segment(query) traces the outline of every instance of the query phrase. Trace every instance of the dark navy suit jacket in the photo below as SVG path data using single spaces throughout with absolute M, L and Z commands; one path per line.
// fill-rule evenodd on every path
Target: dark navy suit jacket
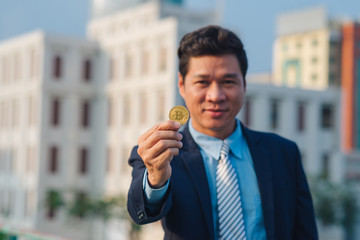
M 294 239 L 309 240 L 318 239 L 312 200 L 301 162 L 300 154 L 296 144 L 277 135 L 269 133 L 256 132 L 242 126 L 243 132 L 248 144 L 253 161 L 259 187 L 261 198 L 265 229 L 268 240 L 287 240 Z M 133 149 L 128 163 L 133 167 L 132 182 L 128 194 L 128 211 L 133 220 L 138 224 L 150 223 L 161 219 L 165 234 L 164 239 L 214 239 L 213 222 L 209 187 L 201 154 L 187 127 L 183 130 L 183 146 L 178 156 L 174 157 L 171 163 L 172 171 L 169 188 L 162 208 L 157 214 L 151 214 L 147 208 L 143 188 L 143 176 L 145 169 L 143 162 L 137 152 L 137 146 Z

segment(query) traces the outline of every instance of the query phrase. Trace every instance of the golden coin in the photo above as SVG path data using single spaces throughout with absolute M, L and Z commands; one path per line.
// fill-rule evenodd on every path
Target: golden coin
M 188 121 L 189 117 L 189 113 L 187 109 L 183 106 L 177 105 L 179 106 L 175 106 L 170 110 L 169 115 L 169 119 L 175 121 L 179 122 L 182 126 L 183 125 Z

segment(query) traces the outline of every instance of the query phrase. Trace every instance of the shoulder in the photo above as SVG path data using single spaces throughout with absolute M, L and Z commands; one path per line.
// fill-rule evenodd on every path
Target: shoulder
M 250 129 L 244 126 L 242 126 L 243 132 L 245 136 L 245 137 L 249 143 L 259 143 L 263 145 L 266 144 L 267 148 L 276 149 L 290 150 L 294 151 L 298 151 L 298 149 L 297 144 L 293 141 L 284 137 L 281 136 L 275 133 L 270 132 L 258 131 Z

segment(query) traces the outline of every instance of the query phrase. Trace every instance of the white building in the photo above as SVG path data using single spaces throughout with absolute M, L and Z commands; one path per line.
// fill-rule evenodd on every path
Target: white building
M 0 157 L 1 169 L 0 194 L 1 210 L 6 212 L 6 223 L 24 228 L 34 228 L 41 231 L 61 234 L 67 229 L 65 236 L 73 236 L 71 226 L 60 227 L 65 217 L 62 213 L 57 213 L 49 208 L 45 208 L 46 197 L 50 191 L 63 191 L 75 190 L 87 192 L 96 180 L 91 162 L 95 162 L 95 153 L 99 151 L 96 140 L 95 115 L 95 102 L 98 94 L 96 90 L 98 85 L 93 67 L 97 65 L 96 58 L 98 51 L 97 44 L 89 41 L 48 35 L 42 32 L 35 32 L 18 38 L 4 42 L 0 46 L 1 71 L 0 112 Z
M 107 16 L 110 1 L 93 1 L 98 4 L 104 3 L 109 5 L 94 5 L 104 10 L 95 9 L 96 17 L 88 24 L 88 40 L 54 36 L 41 32 L 36 32 L 0 43 L 0 223 L 19 228 L 28 228 L 73 239 L 127 239 L 128 226 L 121 221 L 110 221 L 105 225 L 97 219 L 73 218 L 68 216 L 65 209 L 58 209 L 46 205 L 49 196 L 54 202 L 59 197 L 64 200 L 83 199 L 87 196 L 98 197 L 126 194 L 131 180 L 130 171 L 127 161 L 131 149 L 136 143 L 139 135 L 157 122 L 165 120 L 171 107 L 182 103 L 177 90 L 177 59 L 176 52 L 179 40 L 184 34 L 197 28 L 212 23 L 216 18 L 216 14 L 191 12 L 181 7 L 180 1 L 149 1 L 140 5 L 129 7 L 120 12 Z M 311 175 L 326 172 L 337 180 L 343 176 L 337 167 L 338 174 L 331 173 L 342 156 L 335 150 L 339 149 L 339 110 L 340 94 L 338 90 L 315 91 L 277 87 L 267 84 L 258 84 L 248 81 L 247 100 L 239 117 L 250 127 L 258 130 L 273 131 L 298 142 L 304 161 L 306 171 Z M 162 237 L 159 222 L 143 227 L 142 239 L 157 239 Z
M 89 40 L 52 36 L 39 31 L 0 43 L 0 210 L 0 222 L 10 227 L 29 228 L 74 239 L 102 239 L 106 228 L 108 237 L 113 236 L 118 239 L 127 235 L 124 225 L 118 222 L 111 222 L 103 229 L 99 220 L 89 220 L 68 217 L 65 209 L 60 210 L 47 206 L 48 199 L 55 201 L 59 198 L 63 200 L 83 199 L 87 196 L 98 197 L 126 194 L 130 181 L 130 170 L 126 162 L 131 149 L 136 142 L 138 135 L 155 123 L 166 119 L 168 111 L 173 105 L 181 103 L 176 90 L 176 51 L 179 38 L 185 33 L 212 22 L 214 13 L 197 13 L 186 11 L 178 4 L 173 4 L 169 1 L 152 1 L 106 17 L 93 19 L 89 24 Z M 151 233 L 149 237 L 154 236 L 154 230 L 150 228 Z
M 325 8 L 321 7 L 317 7 L 299 11 L 283 13 L 277 18 L 277 36 L 274 43 L 273 60 L 273 82 L 277 85 L 321 90 L 330 87 L 336 87 L 340 86 L 341 61 L 341 22 L 333 20 L 328 18 Z
M 340 105 L 341 93 L 339 89 L 329 89 L 324 91 L 299 89 L 300 88 L 280 87 L 270 84 L 248 82 L 247 88 L 246 99 L 242 110 L 240 113 L 240 119 L 249 127 L 256 130 L 274 132 L 279 134 L 294 141 L 298 144 L 302 157 L 305 170 L 309 176 L 314 176 L 325 173 L 334 180 L 339 181 L 343 179 L 344 169 L 342 161 L 343 157 L 340 151 Z

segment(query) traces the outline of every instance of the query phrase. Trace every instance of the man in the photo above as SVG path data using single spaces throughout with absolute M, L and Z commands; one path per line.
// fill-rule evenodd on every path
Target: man
M 179 90 L 190 113 L 190 120 L 182 133 L 178 132 L 180 124 L 170 120 L 158 124 L 140 136 L 137 147 L 133 149 L 128 163 L 133 167 L 132 180 L 128 195 L 128 212 L 137 224 L 145 224 L 161 219 L 165 234 L 165 239 L 270 239 L 274 240 L 301 239 L 311 240 L 317 238 L 317 234 L 311 197 L 301 162 L 299 151 L 295 143 L 273 134 L 252 131 L 242 125 L 236 117 L 243 104 L 246 88 L 245 76 L 247 69 L 247 59 L 241 40 L 232 32 L 218 26 L 208 26 L 185 35 L 182 39 L 178 50 L 179 62 Z

